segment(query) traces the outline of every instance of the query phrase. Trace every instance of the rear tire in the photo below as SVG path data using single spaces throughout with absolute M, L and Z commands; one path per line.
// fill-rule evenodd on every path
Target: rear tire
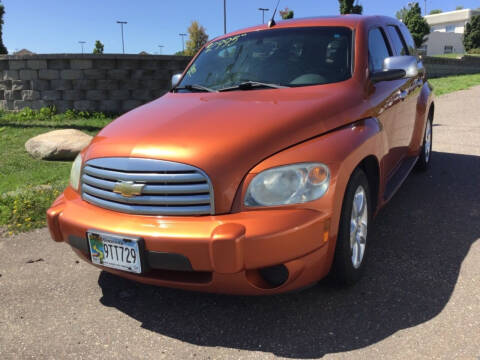
M 417 171 L 426 171 L 429 170 L 432 153 L 432 149 L 433 131 L 432 124 L 433 120 L 430 115 L 426 123 L 422 146 L 421 153 L 417 162 Z
M 371 217 L 371 200 L 368 179 L 363 169 L 357 168 L 353 173 L 348 183 L 343 202 L 335 253 L 331 271 L 331 277 L 338 285 L 352 285 L 359 281 L 364 271 L 367 251 L 367 238 Z

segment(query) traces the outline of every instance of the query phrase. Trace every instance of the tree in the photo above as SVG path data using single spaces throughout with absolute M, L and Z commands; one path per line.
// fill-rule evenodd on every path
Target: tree
M 404 22 L 408 28 L 414 40 L 416 47 L 421 47 L 424 41 L 426 35 L 430 34 L 430 27 L 426 21 L 421 14 L 421 9 L 418 3 L 413 3 L 410 7 L 405 17 Z
M 480 48 L 480 15 L 476 15 L 471 18 L 470 22 L 466 24 L 463 40 L 464 47 L 467 52 L 473 49 Z
M 354 5 L 354 4 L 356 0 L 337 0 L 339 1 L 340 9 L 340 13 L 343 14 L 362 14 L 364 8 L 360 5 Z
M 0 4 L 0 54 L 8 54 L 8 53 L 7 49 L 3 43 L 3 37 L 2 33 L 3 23 L 4 25 L 3 17 L 5 13 L 4 5 L 2 4 Z
M 456 10 L 460 10 L 464 9 L 464 7 L 460 5 L 458 6 L 456 6 Z
M 193 21 L 188 29 L 189 39 L 187 40 L 186 47 L 184 53 L 188 56 L 194 56 L 200 49 L 208 40 L 208 35 L 207 35 L 204 27 L 200 25 L 197 21 Z
M 429 13 L 429 15 L 439 14 L 443 12 L 442 10 L 438 9 L 432 9 Z
M 408 12 L 408 8 L 404 7 L 401 8 L 401 9 L 397 11 L 395 15 L 397 19 L 398 19 L 403 22 L 404 22 L 406 15 Z
M 294 18 L 294 11 L 287 7 L 283 10 L 280 10 L 279 12 L 283 20 L 290 19 Z
M 94 50 L 93 48 L 93 53 L 96 54 L 103 54 L 104 52 L 104 45 L 100 40 L 96 40 Z

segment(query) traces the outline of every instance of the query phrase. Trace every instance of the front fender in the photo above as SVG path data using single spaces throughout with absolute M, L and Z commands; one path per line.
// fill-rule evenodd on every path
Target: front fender
M 329 189 L 323 197 L 317 200 L 305 203 L 274 207 L 269 208 L 287 209 L 296 208 L 308 209 L 320 211 L 330 215 L 330 224 L 329 237 L 331 250 L 333 255 L 334 246 L 337 235 L 343 199 L 347 184 L 352 173 L 362 160 L 369 156 L 374 156 L 379 164 L 385 150 L 380 123 L 374 118 L 368 118 L 337 129 L 284 150 L 268 158 L 252 168 L 242 183 L 236 197 L 233 208 L 234 212 L 241 211 L 260 210 L 265 208 L 259 207 L 247 207 L 242 204 L 249 184 L 255 175 L 267 169 L 283 165 L 302 162 L 320 162 L 325 164 L 330 168 L 331 177 Z

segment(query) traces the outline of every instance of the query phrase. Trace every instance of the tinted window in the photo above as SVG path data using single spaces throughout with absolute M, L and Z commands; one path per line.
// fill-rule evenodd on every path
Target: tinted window
M 408 55 L 408 51 L 403 41 L 400 36 L 398 28 L 395 26 L 388 25 L 390 26 L 387 26 L 387 30 L 393 47 L 396 54 L 397 55 Z
M 383 62 L 385 58 L 391 56 L 389 49 L 387 46 L 383 32 L 378 28 L 376 28 L 369 31 L 369 37 L 368 41 L 369 45 L 369 67 L 373 72 L 377 71 L 381 71 L 383 68 Z
M 346 80 L 351 77 L 352 39 L 352 30 L 342 27 L 310 27 L 298 28 L 277 29 L 249 32 L 213 41 L 206 46 L 188 70 L 179 86 L 183 87 L 189 85 L 202 85 L 216 90 L 237 85 L 247 81 L 252 81 L 277 84 L 285 86 L 300 86 L 324 84 Z
M 415 56 L 416 56 L 416 47 L 413 39 L 408 29 L 404 25 L 400 27 L 401 32 L 406 43 L 410 55 Z

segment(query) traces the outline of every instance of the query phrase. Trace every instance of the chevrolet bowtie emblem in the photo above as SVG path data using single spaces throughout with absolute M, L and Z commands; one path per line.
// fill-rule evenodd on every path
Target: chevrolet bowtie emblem
M 114 185 L 113 192 L 116 193 L 120 194 L 125 197 L 132 197 L 141 195 L 145 184 L 139 183 L 135 183 L 132 181 L 119 181 Z

